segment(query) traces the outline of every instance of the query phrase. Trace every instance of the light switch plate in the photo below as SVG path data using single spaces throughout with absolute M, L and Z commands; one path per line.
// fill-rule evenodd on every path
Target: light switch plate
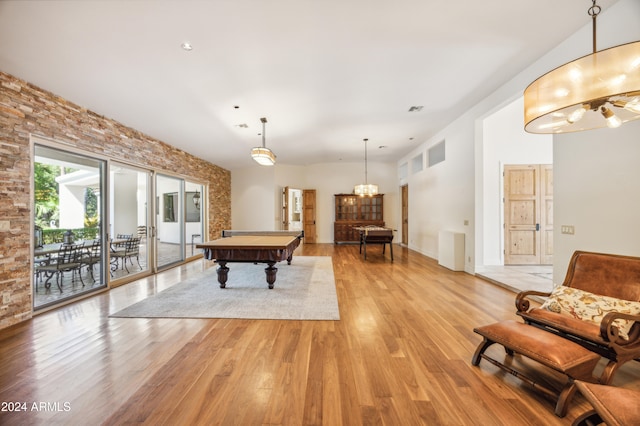
M 575 232 L 574 226 L 572 225 L 562 225 L 561 228 L 561 232 L 562 234 L 566 234 L 573 235 Z

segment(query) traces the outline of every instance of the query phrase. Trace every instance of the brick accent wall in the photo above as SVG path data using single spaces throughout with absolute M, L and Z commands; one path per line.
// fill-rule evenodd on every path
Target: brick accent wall
M 99 115 L 51 93 L 5 73 L 0 73 L 0 329 L 30 318 L 32 314 L 32 291 L 31 286 L 32 256 L 30 244 L 31 233 L 31 183 L 30 134 L 37 135 L 64 143 L 69 143 L 81 150 L 106 156 L 147 167 L 177 173 L 209 184 L 209 235 L 220 235 L 221 230 L 231 228 L 231 172 L 141 133 L 118 122 Z

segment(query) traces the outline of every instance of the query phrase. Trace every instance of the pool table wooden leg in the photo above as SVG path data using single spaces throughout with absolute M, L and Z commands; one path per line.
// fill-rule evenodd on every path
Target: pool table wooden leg
M 218 279 L 219 285 L 220 283 L 220 288 L 225 288 L 226 286 L 226 282 L 228 278 L 228 273 L 229 269 L 226 265 L 227 261 L 220 261 L 218 262 L 219 266 L 217 269 Z
M 273 289 L 276 278 L 276 274 L 278 269 L 275 266 L 274 268 L 275 262 L 269 262 L 267 268 L 265 268 L 266 277 L 269 288 L 269 289 Z

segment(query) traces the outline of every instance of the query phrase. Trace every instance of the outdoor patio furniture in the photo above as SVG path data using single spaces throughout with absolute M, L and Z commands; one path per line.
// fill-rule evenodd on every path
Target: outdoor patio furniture
M 119 265 L 121 269 L 124 268 L 129 274 L 130 272 L 127 266 L 127 258 L 133 267 L 132 257 L 135 257 L 138 264 L 141 270 L 142 270 L 139 260 L 139 250 L 140 238 L 128 238 L 124 243 L 120 243 L 118 248 L 114 249 L 111 254 L 111 257 L 114 261 L 114 265 L 116 270 Z M 120 260 L 122 260 L 122 264 L 120 266 Z
M 73 244 L 61 245 L 55 257 L 51 257 L 50 261 L 43 264 L 36 265 L 36 274 L 44 274 L 47 278 L 45 282 L 45 288 L 51 288 L 50 280 L 55 274 L 57 287 L 62 293 L 62 283 L 65 272 L 72 272 L 72 284 L 77 274 L 84 287 L 84 284 L 80 270 L 83 265 L 82 261 L 82 257 L 84 249 L 84 243 L 81 244 Z
M 100 240 L 95 240 L 89 245 L 85 245 L 85 251 L 82 257 L 82 264 L 87 267 L 87 270 L 90 274 L 93 281 L 95 282 L 94 272 L 93 271 L 95 264 L 100 263 L 101 259 L 101 244 Z

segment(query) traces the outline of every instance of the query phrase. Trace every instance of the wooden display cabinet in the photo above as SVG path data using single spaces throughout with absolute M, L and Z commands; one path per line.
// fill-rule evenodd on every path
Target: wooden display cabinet
M 354 229 L 354 227 L 371 225 L 384 226 L 383 213 L 383 194 L 379 194 L 374 196 L 361 196 L 353 194 L 335 194 L 335 211 L 334 234 L 334 243 L 345 242 L 359 242 L 359 232 Z

